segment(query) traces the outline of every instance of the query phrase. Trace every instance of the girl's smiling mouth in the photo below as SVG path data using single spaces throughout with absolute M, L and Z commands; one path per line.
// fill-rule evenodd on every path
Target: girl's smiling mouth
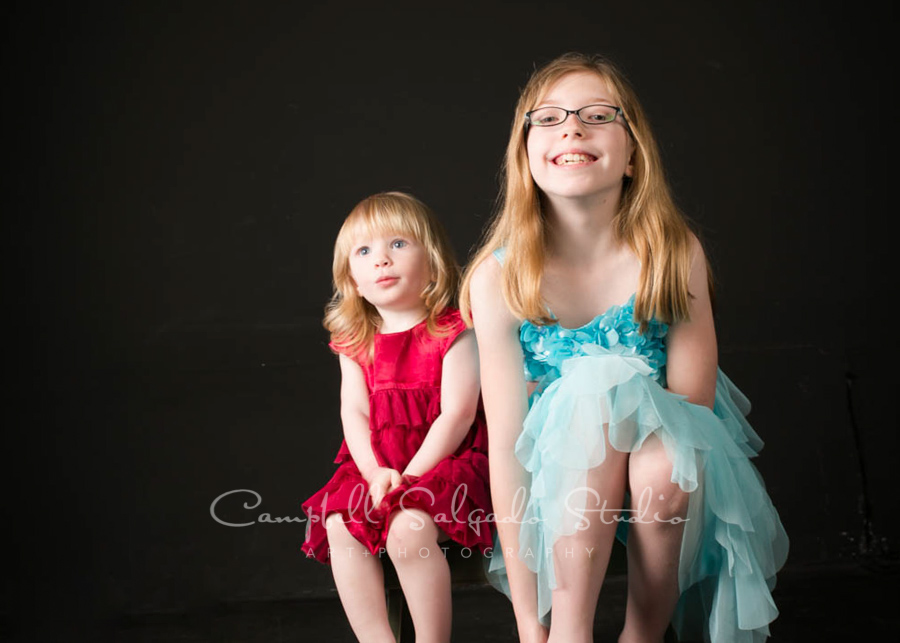
M 581 152 L 565 152 L 553 158 L 551 162 L 555 165 L 559 166 L 580 165 L 592 163 L 596 161 L 597 157 L 587 153 Z

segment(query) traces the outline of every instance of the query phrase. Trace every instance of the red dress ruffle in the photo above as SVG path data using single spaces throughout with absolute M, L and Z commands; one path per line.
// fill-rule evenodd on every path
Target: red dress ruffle
M 476 418 L 469 432 L 458 449 L 421 477 L 404 479 L 403 484 L 386 495 L 379 507 L 372 507 L 367 485 L 344 442 L 335 461 L 340 465 L 330 481 L 302 505 L 309 519 L 303 551 L 323 563 L 330 562 L 324 519 L 332 513 L 340 513 L 352 535 L 376 555 L 384 551 L 390 517 L 399 510 L 416 508 L 425 511 L 451 539 L 464 546 L 484 551 L 492 546 L 492 536 L 488 520 L 491 510 L 487 453 L 487 432 L 480 399 Z M 466 327 L 457 310 L 449 308 L 439 319 L 439 326 L 450 330 L 441 336 L 431 335 L 425 321 L 406 331 L 374 336 L 374 358 L 370 362 L 350 354 L 363 368 L 369 392 L 371 445 L 378 464 L 402 472 L 418 450 L 440 410 L 442 364 L 445 353 Z M 334 344 L 330 344 L 333 350 L 341 352 Z

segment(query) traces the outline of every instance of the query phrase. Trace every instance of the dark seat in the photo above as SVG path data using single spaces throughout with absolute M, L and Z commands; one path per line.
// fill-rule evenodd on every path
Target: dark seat
M 451 589 L 455 590 L 473 587 L 486 587 L 490 585 L 485 574 L 485 557 L 477 550 L 465 548 L 454 542 L 449 541 L 440 545 L 445 548 L 451 574 Z M 413 624 L 406 608 L 405 599 L 395 570 L 389 558 L 385 557 L 384 569 L 385 577 L 385 588 L 389 620 L 397 642 L 401 643 L 401 637 L 405 632 L 407 637 L 403 641 L 407 643 L 414 640 Z M 605 577 L 622 576 L 626 574 L 627 564 L 625 547 L 616 539 L 613 546 Z

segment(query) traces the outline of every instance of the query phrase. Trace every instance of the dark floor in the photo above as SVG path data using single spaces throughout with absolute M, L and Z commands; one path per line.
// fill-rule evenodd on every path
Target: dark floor
M 214 642 L 218 643 L 343 642 L 353 643 L 354 639 L 336 598 L 294 602 L 248 603 L 232 605 L 205 613 L 134 616 L 102 627 L 75 626 L 53 623 L 49 614 L 46 622 L 19 626 L 14 634 L 6 628 L 2 640 L 13 642 L 113 641 L 117 643 L 150 643 L 174 641 L 186 643 Z M 771 625 L 772 641 L 778 643 L 837 641 L 895 641 L 900 631 L 900 567 L 894 563 L 869 563 L 810 568 L 788 568 L 781 573 L 774 594 L 782 615 Z M 471 587 L 457 590 L 454 595 L 454 643 L 515 641 L 512 613 L 506 598 L 489 588 Z M 614 641 L 623 618 L 625 578 L 618 576 L 607 580 L 595 623 L 595 641 Z

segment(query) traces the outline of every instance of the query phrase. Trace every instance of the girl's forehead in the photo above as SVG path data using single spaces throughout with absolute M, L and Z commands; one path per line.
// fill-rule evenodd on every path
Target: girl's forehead
M 618 99 L 614 89 L 606 78 L 595 72 L 587 70 L 578 70 L 566 73 L 549 84 L 539 96 L 538 103 L 542 103 L 562 100 L 571 97 L 577 97 L 585 100 L 603 102 Z
M 372 222 L 368 223 L 361 223 L 348 232 L 347 238 L 352 246 L 360 243 L 370 241 L 381 238 L 388 238 L 400 236 L 417 240 L 416 236 L 412 234 L 412 230 L 402 229 L 395 225 L 381 224 L 377 222 Z

